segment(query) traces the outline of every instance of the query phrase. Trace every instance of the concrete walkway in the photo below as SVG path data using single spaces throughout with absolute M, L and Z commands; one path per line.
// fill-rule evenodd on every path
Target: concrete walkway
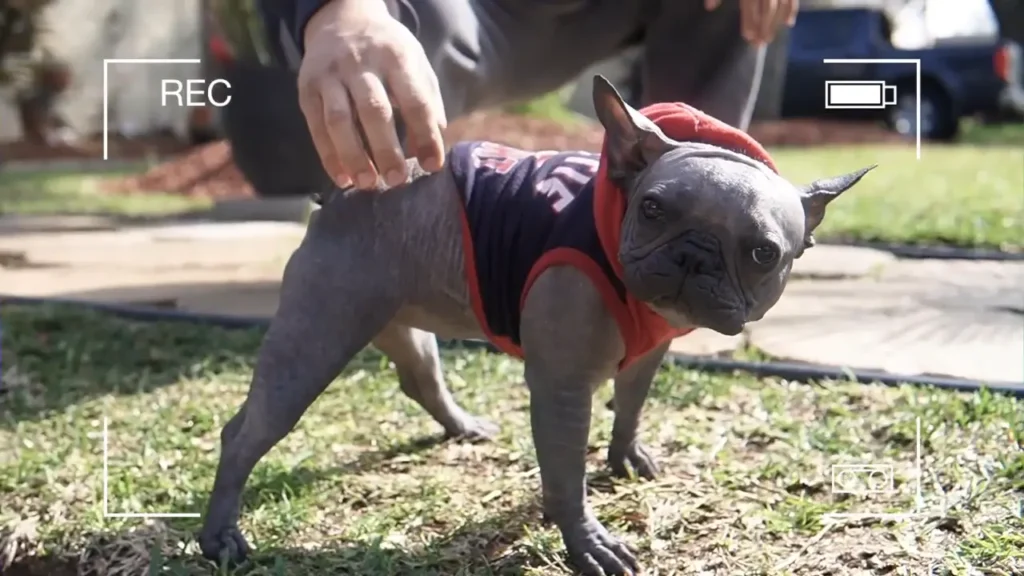
M 1024 262 L 900 260 L 885 252 L 847 247 L 817 246 L 798 261 L 785 296 L 763 320 L 749 326 L 744 336 L 728 337 L 703 330 L 674 342 L 673 350 L 690 354 L 718 354 L 749 344 L 779 359 L 854 368 L 877 369 L 905 375 L 927 374 L 1024 383 Z M 57 218 L 0 220 L 0 293 L 17 296 L 54 297 L 151 306 L 239 316 L 271 316 L 276 308 L 278 285 L 287 258 L 302 237 L 304 225 L 278 222 L 256 222 L 225 224 L 195 223 L 125 228 L 94 218 Z

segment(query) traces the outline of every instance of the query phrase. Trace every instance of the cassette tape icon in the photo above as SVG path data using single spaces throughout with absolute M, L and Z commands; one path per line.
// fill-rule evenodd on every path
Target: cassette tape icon
M 883 494 L 895 492 L 894 479 L 894 471 L 892 465 L 872 465 L 854 464 L 852 465 L 835 465 L 831 466 L 832 486 L 832 494 L 850 494 L 854 495 Z
M 897 96 L 897 87 L 888 85 L 883 81 L 825 81 L 825 109 L 846 109 L 863 110 L 882 109 L 896 104 Z

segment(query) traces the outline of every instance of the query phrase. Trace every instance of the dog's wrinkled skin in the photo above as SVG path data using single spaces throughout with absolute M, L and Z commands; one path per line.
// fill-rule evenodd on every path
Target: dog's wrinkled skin
M 813 241 L 810 234 L 821 221 L 827 203 L 857 182 L 870 168 L 827 181 L 820 181 L 802 192 L 763 164 L 735 152 L 704 144 L 670 141 L 648 118 L 615 104 L 618 95 L 605 89 L 594 96 L 609 101 L 597 109 L 609 136 L 609 175 L 630 196 L 619 254 L 628 290 L 636 297 L 647 302 L 675 326 L 703 326 L 731 336 L 742 331 L 745 322 L 758 320 L 779 300 L 794 261 Z
M 402 391 L 426 410 L 452 438 L 485 439 L 495 434 L 495 426 L 462 410 L 444 385 L 435 338 L 482 338 L 464 278 L 459 197 L 450 171 L 431 175 L 416 174 L 409 184 L 384 192 L 335 192 L 311 218 L 306 236 L 289 261 L 284 274 L 279 307 L 261 347 L 248 396 L 239 411 L 223 428 L 221 458 L 199 541 L 205 556 L 243 561 L 249 549 L 237 526 L 242 490 L 255 464 L 295 426 L 304 412 L 355 355 L 371 342 L 394 362 Z M 802 191 L 747 157 L 709 145 L 674 142 L 623 102 L 609 82 L 597 76 L 594 89 L 595 106 L 608 134 L 608 172 L 629 196 L 619 255 L 627 288 L 677 327 L 702 326 L 727 334 L 739 333 L 745 322 L 759 319 L 779 298 L 794 260 L 805 249 L 829 202 L 857 182 L 866 170 L 815 183 Z M 618 373 L 625 347 L 614 320 L 586 275 L 571 267 L 555 267 L 540 275 L 525 299 L 521 330 L 533 436 L 540 468 L 544 512 L 560 529 L 571 561 L 585 574 L 627 574 L 639 570 L 631 551 L 599 523 L 586 501 L 585 464 L 593 390 L 613 377 L 615 418 L 608 459 L 616 474 L 654 477 L 658 466 L 637 439 L 638 417 L 667 344 Z

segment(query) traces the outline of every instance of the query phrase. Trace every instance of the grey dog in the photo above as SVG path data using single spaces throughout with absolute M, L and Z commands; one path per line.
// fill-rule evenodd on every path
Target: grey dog
M 858 182 L 872 167 L 798 187 L 779 176 L 766 156 L 696 138 L 676 140 L 667 136 L 658 123 L 628 106 L 605 78 L 594 77 L 593 103 L 606 134 L 600 173 L 616 193 L 618 232 L 604 274 L 560 261 L 540 270 L 506 300 L 517 306 L 501 338 L 483 320 L 474 293 L 501 288 L 503 266 L 490 267 L 491 284 L 478 286 L 467 272 L 475 262 L 467 256 L 466 213 L 470 196 L 452 153 L 445 169 L 429 176 L 418 170 L 406 185 L 380 192 L 334 191 L 312 217 L 305 236 L 285 267 L 278 309 L 261 346 L 247 399 L 222 431 L 220 461 L 199 542 L 206 557 L 242 562 L 250 550 L 238 527 L 242 491 L 255 464 L 296 425 L 302 415 L 355 355 L 371 343 L 394 362 L 401 391 L 423 407 L 453 438 L 486 439 L 496 433 L 496 426 L 461 409 L 444 384 L 435 334 L 449 339 L 503 339 L 524 358 L 533 437 L 539 464 L 544 514 L 559 528 L 571 562 L 584 574 L 631 574 L 640 570 L 633 552 L 599 522 L 586 499 L 585 461 L 594 390 L 614 378 L 614 425 L 607 457 L 614 473 L 654 477 L 658 468 L 636 436 L 641 409 L 671 338 L 698 326 L 737 335 L 746 323 L 760 319 L 780 298 L 795 260 L 813 243 L 812 232 L 822 222 L 827 204 Z M 620 286 L 619 299 L 651 317 L 640 326 L 662 326 L 658 337 L 638 348 L 630 343 L 642 338 L 614 308 L 606 284 Z M 591 184 L 577 172 L 569 174 L 584 190 L 569 198 L 563 185 L 536 188 L 527 180 L 514 178 L 516 187 L 551 198 L 558 210 L 583 202 Z M 540 157 L 504 158 L 475 157 L 499 172 Z M 512 251 L 532 244 L 526 227 L 509 236 Z M 590 229 L 578 229 L 573 243 L 599 245 Z M 481 231 L 501 229 L 503 222 L 490 221 Z M 566 160 L 587 164 L 585 155 Z

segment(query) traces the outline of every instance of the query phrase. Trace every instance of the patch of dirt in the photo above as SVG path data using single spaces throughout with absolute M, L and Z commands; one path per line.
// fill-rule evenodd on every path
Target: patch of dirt
M 140 174 L 111 179 L 103 183 L 103 191 L 118 194 L 132 194 L 152 192 L 177 193 L 188 197 L 207 198 L 215 200 L 256 197 L 256 193 L 233 163 L 230 144 L 223 140 L 196 147 L 172 160 L 161 163 Z
M 14 564 L 6 570 L 2 572 L 5 576 L 76 576 L 80 573 L 75 562 L 71 560 L 63 560 L 51 558 L 29 558 Z
M 256 197 L 256 193 L 233 164 L 230 146 L 225 140 L 190 148 L 179 142 L 177 149 L 172 142 L 120 139 L 111 143 L 111 154 L 120 157 L 144 156 L 155 153 L 180 155 L 141 174 L 112 180 L 106 183 L 105 189 L 111 193 L 128 194 L 155 192 L 171 192 L 193 197 L 217 199 Z M 488 139 L 524 149 L 575 149 L 596 151 L 600 148 L 603 132 L 597 123 L 581 123 L 572 127 L 550 120 L 526 117 L 495 111 L 475 113 L 454 123 L 445 132 L 445 140 L 450 143 L 462 140 Z M 754 124 L 750 134 L 767 147 L 810 146 L 904 142 L 899 136 L 877 124 L 861 122 L 802 120 L 783 120 Z M 9 150 L 0 145 L 0 158 L 22 158 L 47 158 L 40 149 L 27 146 L 11 148 L 8 144 Z M 103 151 L 100 143 L 98 150 L 88 146 L 71 149 L 73 157 L 84 158 L 98 156 Z M 60 157 L 60 151 L 54 148 L 49 158 Z

